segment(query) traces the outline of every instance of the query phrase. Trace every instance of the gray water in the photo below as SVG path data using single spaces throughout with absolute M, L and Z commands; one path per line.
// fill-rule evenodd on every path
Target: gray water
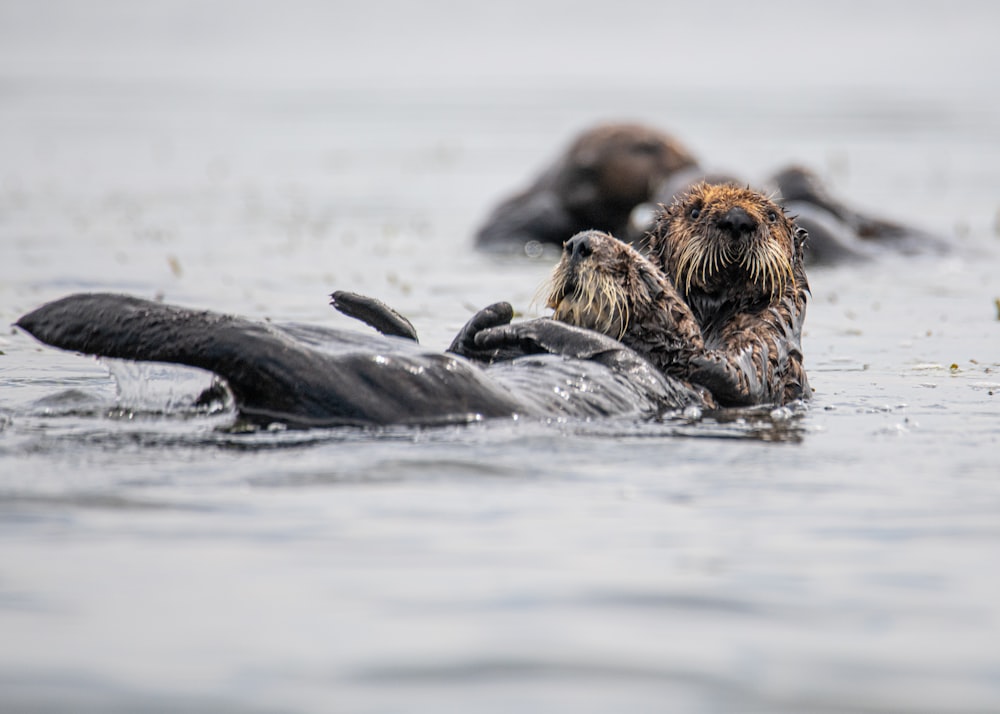
M 476 308 L 506 298 L 527 316 L 541 313 L 532 299 L 554 260 L 477 255 L 470 237 L 490 207 L 553 157 L 575 132 L 604 119 L 636 119 L 670 130 L 711 166 L 757 178 L 793 159 L 814 167 L 848 200 L 940 234 L 955 246 L 949 256 L 884 257 L 866 264 L 814 271 L 804 353 L 816 396 L 808 408 L 723 421 L 500 422 L 450 429 L 231 433 L 232 413 L 198 414 L 184 406 L 209 379 L 194 371 L 110 363 L 48 349 L 12 329 L 0 338 L 0 711 L 462 712 L 1000 712 L 1000 332 L 997 267 L 1000 145 L 999 6 L 992 3 L 844 2 L 805 10 L 794 4 L 406 3 L 70 2 L 0 3 L 0 323 L 73 290 L 112 290 L 275 320 L 350 326 L 325 304 L 333 288 L 375 294 L 411 317 L 426 345 L 442 348 Z

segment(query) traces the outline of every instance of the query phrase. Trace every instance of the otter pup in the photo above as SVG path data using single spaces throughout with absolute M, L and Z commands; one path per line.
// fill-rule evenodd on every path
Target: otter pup
M 803 267 L 803 250 L 806 234 L 785 215 L 782 208 L 758 192 L 729 185 L 698 184 L 661 212 L 648 238 L 649 260 L 609 235 L 594 231 L 582 233 L 568 241 L 553 276 L 547 304 L 554 309 L 554 320 L 544 319 L 486 329 L 472 339 L 478 349 L 510 348 L 560 350 L 561 322 L 589 328 L 617 339 L 652 362 L 664 374 L 708 391 L 713 401 L 722 406 L 781 404 L 812 395 L 802 363 L 801 335 L 809 287 Z M 575 332 L 566 339 L 577 350 L 580 337 Z

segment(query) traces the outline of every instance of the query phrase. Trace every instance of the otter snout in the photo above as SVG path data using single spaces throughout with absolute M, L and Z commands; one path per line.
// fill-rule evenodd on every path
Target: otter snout
M 715 222 L 717 227 L 722 230 L 727 231 L 735 238 L 739 239 L 749 235 L 757 229 L 757 223 L 754 219 L 747 211 L 740 207 L 734 206 L 725 213 L 717 218 Z
M 572 237 L 564 243 L 564 252 L 569 258 L 573 262 L 587 258 L 594 252 L 595 243 L 599 240 L 599 235 L 592 232 L 581 232 Z

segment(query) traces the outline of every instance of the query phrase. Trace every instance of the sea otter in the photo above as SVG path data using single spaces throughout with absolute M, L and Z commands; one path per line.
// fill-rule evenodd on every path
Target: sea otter
M 603 230 L 626 242 L 639 243 L 647 231 L 659 204 L 667 205 L 699 182 L 748 186 L 747 182 L 728 173 L 706 170 L 678 140 L 639 124 L 606 124 L 584 131 L 529 188 L 496 206 L 476 235 L 476 246 L 488 249 L 520 247 L 532 244 L 560 244 L 582 229 Z M 793 164 L 754 184 L 764 193 L 771 195 L 811 234 L 806 259 L 810 265 L 829 264 L 872 257 L 883 247 L 904 253 L 946 250 L 944 242 L 922 230 L 878 218 L 851 207 L 834 197 L 814 172 Z
M 477 233 L 476 244 L 484 248 L 505 248 L 532 242 L 560 245 L 580 230 L 597 229 L 624 236 L 633 208 L 652 199 L 661 182 L 681 169 L 696 165 L 693 156 L 671 136 L 650 127 L 637 124 L 609 124 L 595 127 L 580 134 L 560 156 L 525 190 L 506 200 L 495 209 Z
M 564 323 L 586 327 L 616 338 L 654 364 L 664 374 L 706 391 L 713 402 L 724 407 L 783 403 L 810 397 L 811 391 L 803 365 L 801 335 L 809 289 L 802 261 L 806 232 L 795 225 L 779 205 L 751 189 L 701 183 L 674 201 L 657 219 L 648 238 L 648 260 L 631 247 L 597 231 L 584 232 L 568 240 L 553 277 L 547 304 L 554 309 L 553 320 L 542 319 L 486 329 L 471 340 L 479 348 L 560 351 L 560 333 L 568 329 Z M 579 346 L 579 336 L 567 332 L 566 345 Z
M 124 295 L 78 293 L 44 305 L 19 319 L 16 325 L 48 345 L 98 356 L 189 365 L 210 371 L 226 382 L 242 422 L 260 425 L 279 423 L 302 428 L 311 427 L 457 424 L 502 417 L 565 417 L 654 416 L 668 410 L 706 403 L 701 390 L 666 376 L 624 344 L 596 332 L 569 326 L 559 336 L 559 356 L 489 349 L 489 354 L 506 358 L 486 368 L 454 354 L 430 351 L 417 344 L 410 323 L 374 299 L 336 292 L 333 301 L 346 312 L 375 325 L 389 336 L 303 325 L 275 325 L 209 311 L 182 308 Z M 500 302 L 477 313 L 456 339 L 456 352 L 476 334 L 492 326 L 510 323 L 511 305 Z
M 650 238 L 650 260 L 607 234 L 585 231 L 567 242 L 547 300 L 555 316 L 511 325 L 512 306 L 499 302 L 477 313 L 460 332 L 445 355 L 420 348 L 412 323 L 377 300 L 348 293 L 333 294 L 335 307 L 376 327 L 383 336 L 300 325 L 272 325 L 207 311 L 192 310 L 122 295 L 77 294 L 46 304 L 18 320 L 17 325 L 45 343 L 66 349 L 115 358 L 176 363 L 207 369 L 226 381 L 241 417 L 249 422 L 314 426 L 463 423 L 489 417 L 653 415 L 667 409 L 783 403 L 810 395 L 799 346 L 808 287 L 802 265 L 803 235 L 775 203 L 750 190 L 700 184 L 661 215 Z

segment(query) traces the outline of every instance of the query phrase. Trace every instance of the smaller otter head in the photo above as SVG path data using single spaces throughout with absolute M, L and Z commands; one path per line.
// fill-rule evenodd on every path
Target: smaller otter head
M 740 302 L 773 302 L 795 287 L 805 287 L 802 269 L 802 248 L 805 236 L 784 213 L 781 207 L 758 192 L 730 184 L 717 185 L 700 183 L 678 197 L 661 213 L 649 235 L 649 253 L 670 276 L 678 290 L 687 298 L 698 293 L 716 298 L 736 299 Z
M 550 278 L 546 305 L 554 310 L 554 319 L 570 324 L 595 330 L 620 340 L 633 321 L 641 320 L 664 290 L 663 275 L 653 264 L 631 247 L 606 233 L 591 230 L 579 233 L 565 242 L 561 259 Z

